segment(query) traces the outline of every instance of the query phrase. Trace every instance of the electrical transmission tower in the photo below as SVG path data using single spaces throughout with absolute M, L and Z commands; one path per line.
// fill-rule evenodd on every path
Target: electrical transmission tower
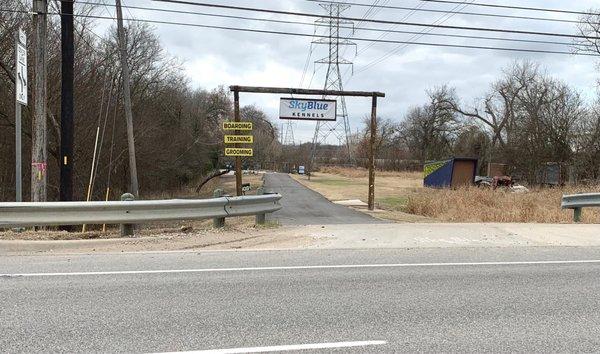
M 318 4 L 326 11 L 327 15 L 316 21 L 318 25 L 326 25 L 328 28 L 328 36 L 312 42 L 314 44 L 328 45 L 328 56 L 315 62 L 315 64 L 327 65 L 327 69 L 324 90 L 332 90 L 343 91 L 343 84 L 340 65 L 352 65 L 352 62 L 342 57 L 340 52 L 340 48 L 348 46 L 355 46 L 357 44 L 347 39 L 340 38 L 340 26 L 354 26 L 353 21 L 340 20 L 340 14 L 350 8 L 349 4 L 327 2 Z M 319 145 L 327 144 L 330 137 L 336 138 L 339 144 L 345 146 L 348 160 L 352 161 L 352 156 L 350 142 L 350 135 L 351 133 L 346 104 L 344 96 L 336 97 L 337 101 L 337 121 L 333 122 L 321 121 L 317 122 L 314 134 L 311 155 L 311 169 L 314 164 L 315 159 L 318 155 L 318 149 Z
M 284 129 L 283 133 L 283 137 L 282 144 L 286 146 L 291 146 L 295 145 L 294 131 L 294 127 L 293 123 L 290 119 L 286 124 L 285 122 L 283 129 Z

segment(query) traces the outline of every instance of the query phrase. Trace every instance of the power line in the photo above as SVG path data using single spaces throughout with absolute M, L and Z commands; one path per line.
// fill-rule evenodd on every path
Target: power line
M 397 21 L 380 20 L 372 19 L 363 19 L 364 22 L 411 26 L 460 30 L 492 32 L 518 34 L 561 37 L 579 39 L 587 39 L 600 40 L 599 36 L 587 36 L 579 34 L 572 34 L 548 32 L 527 31 L 495 28 L 442 25 L 436 25 L 420 23 Z M 299 16 L 315 18 L 319 16 L 317 15 L 286 11 L 252 8 L 224 5 L 198 3 L 176 0 L 151 0 L 153 1 L 175 3 L 180 3 L 193 5 L 222 8 L 231 8 L 237 10 L 260 12 Z M 142 22 L 186 25 L 184 23 L 176 22 L 145 20 L 135 19 L 135 21 Z M 8 9 L 0 9 L 0 11 L 23 13 L 29 13 L 31 12 Z M 359 21 L 362 19 L 347 17 L 340 17 L 340 20 Z M 103 17 L 91 15 L 80 15 L 75 16 L 103 19 Z M 193 12 L 183 11 L 181 13 L 195 14 Z M 164 10 L 165 12 L 174 10 Z M 111 16 L 110 19 L 115 20 Z M 288 23 L 290 21 L 282 21 Z
M 121 7 L 126 9 L 127 13 L 128 13 L 130 18 L 133 18 L 134 17 L 130 10 L 129 9 L 129 8 L 125 6 L 125 2 L 126 1 L 122 0 L 122 4 L 121 4 L 122 6 Z
M 340 37 L 340 40 L 353 40 L 369 42 L 405 44 L 410 44 L 427 46 L 472 49 L 482 49 L 506 51 L 552 54 L 576 55 L 589 56 L 600 56 L 595 54 L 579 53 L 565 52 L 561 51 L 541 50 L 515 48 L 495 47 L 464 45 L 459 45 L 438 43 L 414 42 L 391 40 L 380 40 L 365 38 Z M 314 37 L 310 34 L 291 32 L 262 30 L 242 28 L 223 26 L 206 25 L 174 22 L 149 20 L 130 19 L 129 21 L 146 22 L 150 23 L 178 25 L 227 30 L 247 32 L 269 34 L 284 35 L 306 37 Z M 328 36 L 317 35 L 316 38 L 328 39 Z
M 106 39 L 96 33 L 88 27 L 83 23 L 77 19 L 78 15 L 74 15 L 74 21 L 81 26 L 80 27 L 99 39 L 103 42 L 108 43 Z M 82 31 L 81 34 L 78 39 L 79 39 L 90 49 L 97 54 L 103 54 L 99 49 L 92 44 L 83 35 Z M 60 8 L 58 2 L 58 0 L 54 0 L 54 2 L 50 2 L 56 9 L 58 15 L 60 15 Z M 102 64 L 107 59 L 103 59 L 101 62 Z M 53 15 L 55 14 L 50 13 Z
M 399 33 L 397 32 L 408 34 L 416 34 L 419 32 L 409 31 L 400 31 L 394 30 L 400 25 L 395 25 L 390 28 L 390 29 L 384 31 L 386 32 L 382 34 L 376 39 L 380 39 L 385 37 L 391 33 Z M 424 6 L 424 3 L 419 3 L 416 7 L 412 8 L 411 9 L 401 20 L 401 21 L 405 21 L 406 20 L 416 13 L 416 10 L 421 7 Z M 360 49 L 357 55 L 359 55 L 373 46 L 376 43 L 370 43 L 370 44 Z
M 313 41 L 317 31 L 317 27 L 315 27 L 314 30 L 313 34 L 313 38 L 311 41 L 309 49 L 305 63 L 300 81 L 299 87 L 302 87 L 307 73 L 308 68 L 310 64 L 310 59 L 314 50 L 314 45 Z
M 474 2 L 474 0 L 462 0 L 462 5 L 457 5 L 443 16 L 437 19 L 433 24 L 441 24 L 447 21 L 456 15 L 457 11 L 464 9 L 470 4 Z M 405 44 L 404 45 L 400 45 L 390 51 L 379 58 L 371 62 L 357 72 L 357 73 L 361 73 L 378 64 L 386 60 L 392 56 L 409 45 Z M 417 40 L 423 37 L 425 33 L 433 32 L 433 28 L 425 28 L 420 35 L 417 35 L 410 38 L 409 41 Z
M 419 32 L 409 38 L 408 41 L 414 41 L 433 31 L 433 28 L 424 28 Z M 399 45 L 384 55 L 382 58 L 376 59 L 377 60 L 381 59 L 383 62 L 383 60 L 409 45 L 405 44 L 403 45 Z M 447 11 L 444 16 L 439 17 L 433 24 L 443 23 L 444 22 L 451 18 L 454 14 L 450 15 Z M 362 69 L 352 75 L 348 80 L 349 81 L 355 74 L 359 73 L 368 69 L 373 62 L 371 62 Z M 455 11 L 461 8 L 461 5 L 456 5 L 458 6 L 453 7 L 451 11 Z M 377 43 L 373 42 L 368 45 L 366 49 L 370 48 Z M 415 12 L 406 15 L 403 20 L 410 16 Z M 417 7 L 422 7 L 425 3 L 420 3 Z M 377 39 L 383 38 L 381 37 L 386 35 L 384 34 Z M 399 25 L 397 25 L 393 28 L 395 28 Z M 467 0 L 462 0 L 465 2 Z M 464 9 L 464 5 L 462 8 Z
M 458 11 L 457 14 L 472 16 L 502 18 L 523 20 L 546 21 L 550 22 L 573 23 L 581 23 L 577 20 L 563 19 L 558 19 L 541 17 L 498 14 L 475 12 Z M 334 3 L 346 4 L 359 7 L 373 6 L 382 9 L 407 10 L 415 9 L 409 7 L 390 5 L 372 5 L 364 3 L 351 2 L 343 1 L 344 2 L 327 0 L 326 3 Z M 442 13 L 447 13 L 447 10 L 435 9 L 418 9 L 417 12 Z M 317 2 L 322 0 L 305 0 L 311 2 Z M 477 3 L 472 4 L 477 6 Z
M 501 41 L 544 44 L 559 45 L 564 45 L 571 46 L 572 42 L 561 42 L 541 40 L 536 40 L 498 37 L 446 34 L 432 33 L 428 33 L 421 31 L 413 31 L 385 29 L 364 27 L 359 30 L 375 32 L 386 32 L 376 39 L 384 38 L 388 33 L 411 34 L 422 34 L 425 36 L 433 36 L 468 39 L 496 40 Z M 194 15 L 209 17 L 223 18 L 261 22 L 287 24 L 293 24 L 309 26 L 327 27 L 327 25 L 318 23 L 295 21 L 280 20 L 264 18 L 210 13 L 157 8 L 138 6 L 122 6 L 123 8 L 170 13 L 176 13 Z M 78 4 L 101 5 L 99 3 L 82 1 L 79 1 Z M 371 44 L 360 50 L 359 54 L 374 45 L 372 42 Z M 356 27 L 340 26 L 340 28 L 353 30 Z M 115 6 L 108 4 L 103 4 L 106 6 Z M 399 24 L 392 27 L 397 28 Z M 408 15 L 401 20 L 408 18 Z
M 514 48 L 503 47 L 485 46 L 465 45 L 440 43 L 416 42 L 367 38 L 360 38 L 340 37 L 340 40 L 353 40 L 366 42 L 370 42 L 394 44 L 407 44 L 425 46 L 470 49 L 492 50 L 530 53 L 547 54 L 573 55 L 582 56 L 592 56 L 597 57 L 600 55 L 588 53 L 551 50 Z M 184 22 L 176 22 L 155 20 L 129 19 L 128 22 L 138 22 L 158 24 L 176 25 L 181 26 L 204 28 L 254 33 L 294 36 L 299 37 L 313 37 L 312 34 L 292 32 L 280 31 L 263 30 L 235 27 L 186 23 Z M 110 17 L 91 15 L 73 15 L 79 17 L 110 20 L 113 22 L 114 18 Z M 314 37 L 325 39 L 329 38 L 329 36 L 316 36 Z M 600 39 L 600 37 L 588 37 L 582 36 L 589 39 Z M 60 15 L 60 13 L 47 13 L 50 15 Z
M 376 14 L 381 11 L 381 8 L 376 8 L 375 5 L 378 5 L 381 0 L 376 0 L 370 5 L 368 5 L 369 7 L 363 16 L 362 19 L 365 19 Z M 356 31 L 361 29 L 360 26 L 361 25 L 363 21 L 361 20 L 361 21 L 355 24 L 350 36 L 353 37 L 356 33 Z M 340 56 L 344 57 L 346 52 L 348 48 L 348 46 L 344 46 L 342 50 L 342 55 Z M 341 22 L 339 25 L 338 23 L 338 29 L 342 29 L 344 28 Z M 386 0 L 386 5 L 389 1 L 390 0 Z M 325 1 L 323 2 L 320 3 L 329 3 Z M 357 54 L 358 56 L 358 53 L 356 53 L 355 58 Z
M 590 15 L 590 12 L 571 10 L 560 9 L 548 8 L 532 7 L 520 6 L 504 5 L 484 3 L 474 3 L 473 6 L 481 7 L 496 8 L 510 9 L 517 10 L 523 10 L 530 11 L 543 12 L 562 13 L 580 15 Z M 460 1 L 456 0 L 416 0 L 419 1 L 433 3 L 456 4 L 460 4 Z
M 392 21 L 388 20 L 374 19 L 362 19 L 350 17 L 340 17 L 335 20 L 352 21 L 360 21 L 373 23 L 390 24 L 397 24 L 410 26 L 439 28 L 461 30 L 495 32 L 521 34 L 562 37 L 572 38 L 595 39 L 600 40 L 600 37 L 591 37 L 582 35 L 550 32 L 527 31 L 517 30 L 480 27 L 459 26 L 443 25 L 435 25 L 411 22 Z M 311 14 L 300 12 L 288 11 L 260 8 L 226 5 L 220 4 L 202 3 L 183 0 L 152 0 L 152 1 L 177 4 L 226 9 L 265 13 L 306 17 L 319 18 L 320 16 L 316 14 Z
M 374 10 L 376 9 L 378 4 L 381 0 L 373 0 L 375 1 L 371 4 L 365 4 L 368 8 L 364 15 L 363 15 L 362 19 L 364 19 L 368 18 L 368 17 L 376 14 Z M 358 27 L 362 24 L 362 20 L 357 23 L 356 22 L 356 27 Z M 333 4 L 333 2 L 326 1 L 318 2 L 320 3 L 328 3 Z M 342 4 L 341 2 L 338 4 Z

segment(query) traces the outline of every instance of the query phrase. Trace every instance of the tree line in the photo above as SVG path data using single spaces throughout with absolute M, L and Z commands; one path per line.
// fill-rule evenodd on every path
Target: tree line
M 450 84 L 433 88 L 427 92 L 427 101 L 408 110 L 403 117 L 378 118 L 376 148 L 379 167 L 391 169 L 420 169 L 426 161 L 445 159 L 452 156 L 470 156 L 479 158 L 482 174 L 488 162 L 507 163 L 511 172 L 534 184 L 540 167 L 547 162 L 556 162 L 572 168 L 578 180 L 598 180 L 600 172 L 600 104 L 584 102 L 579 92 L 547 72 L 534 61 L 517 61 L 507 66 L 496 81 L 475 102 L 464 102 Z M 136 149 L 142 198 L 157 192 L 181 189 L 202 180 L 202 176 L 229 165 L 231 160 L 223 156 L 224 145 L 221 123 L 232 118 L 232 97 L 225 87 L 211 89 L 193 88 L 185 75 L 180 61 L 166 52 L 152 27 L 136 22 L 127 27 L 127 48 L 131 77 Z M 94 34 L 94 21 L 84 17 L 75 17 L 75 134 L 74 189 L 76 200 L 85 199 L 92 167 L 95 143 L 98 136 L 97 156 L 93 176 L 93 199 L 104 199 L 108 189 L 112 200 L 129 188 L 126 133 L 121 90 L 122 85 L 115 27 L 111 28 L 103 35 Z M 32 39 L 32 22 L 21 2 L 0 0 L 0 7 L 16 12 L 0 11 L 0 137 L 0 200 L 14 200 L 14 170 L 14 34 L 22 27 Z M 260 108 L 248 106 L 241 108 L 241 119 L 254 122 L 254 158 L 243 160 L 246 168 L 263 167 L 279 169 L 309 164 L 311 145 L 283 146 L 279 143 L 279 132 Z M 50 17 L 48 25 L 48 172 L 49 200 L 56 200 L 58 195 L 60 131 L 60 24 L 57 17 Z M 351 138 L 354 160 L 348 160 L 341 147 L 321 146 L 317 163 L 362 164 L 367 161 L 369 126 L 366 121 L 362 131 Z M 577 50 L 600 55 L 600 19 L 596 14 L 583 17 L 579 29 L 585 39 L 573 46 Z M 31 103 L 23 112 L 23 158 L 26 162 L 31 155 Z M 28 201 L 30 166 L 24 162 L 24 199 Z M 77 6 L 78 13 L 93 13 L 96 9 L 88 4 Z M 30 39 L 28 46 L 30 62 L 34 43 Z M 30 83 L 34 74 L 29 70 Z
M 410 108 L 400 122 L 379 118 L 377 150 L 379 159 L 385 159 L 392 168 L 395 160 L 415 160 L 421 165 L 428 161 L 445 159 L 454 156 L 479 158 L 481 168 L 480 173 L 484 174 L 488 162 L 503 163 L 509 166 L 509 172 L 531 183 L 536 183 L 541 167 L 547 163 L 558 163 L 575 171 L 576 178 L 597 180 L 600 175 L 600 118 L 598 114 L 600 107 L 597 103 L 586 104 L 579 93 L 564 82 L 553 77 L 533 61 L 517 61 L 504 69 L 500 78 L 495 81 L 479 99 L 472 103 L 461 102 L 454 88 L 446 84 L 427 91 L 428 100 L 422 105 Z M 357 151 L 364 158 L 369 129 L 367 125 Z
M 221 87 L 210 90 L 192 87 L 183 72 L 181 62 L 166 52 L 153 28 L 145 24 L 133 23 L 127 27 L 127 50 L 130 69 L 136 147 L 141 192 L 142 196 L 161 191 L 175 190 L 194 183 L 213 170 L 227 166 L 229 161 L 224 155 L 222 122 L 232 117 L 232 102 L 228 89 Z M 108 188 L 111 192 L 110 199 L 118 199 L 118 195 L 129 188 L 126 131 L 121 91 L 121 74 L 117 45 L 116 28 L 112 27 L 106 34 L 101 36 L 93 32 L 95 23 L 85 17 L 75 17 L 75 105 L 74 190 L 76 201 L 85 199 L 91 172 L 95 143 L 98 134 L 97 158 L 93 176 L 93 199 L 104 199 Z M 0 124 L 0 200 L 13 200 L 15 180 L 14 171 L 14 36 L 20 27 L 29 35 L 28 51 L 31 64 L 33 45 L 33 27 L 29 14 L 0 11 Z M 58 196 L 60 133 L 60 75 L 61 63 L 60 40 L 60 20 L 50 16 L 48 24 L 48 200 L 56 200 Z M 241 109 L 242 119 L 254 122 L 255 148 L 258 160 L 277 153 L 277 130 L 269 121 L 264 112 L 252 105 Z M 23 110 L 23 164 L 24 200 L 28 200 L 31 150 L 31 133 L 32 103 L 35 99 L 30 91 L 30 105 Z M 20 1 L 0 0 L 2 9 L 24 10 Z M 81 4 L 76 11 L 80 13 L 92 13 L 96 8 Z M 31 83 L 34 74 L 30 64 L 29 77 Z
M 412 108 L 398 121 L 378 117 L 378 138 L 376 146 L 381 168 L 411 169 L 420 168 L 428 161 L 446 159 L 453 156 L 474 157 L 480 160 L 480 173 L 485 175 L 487 164 L 491 162 L 507 164 L 509 168 L 507 172 L 529 183 L 538 183 L 540 171 L 547 162 L 559 164 L 572 182 L 591 181 L 597 182 L 600 177 L 600 101 L 585 102 L 580 92 L 550 74 L 536 62 L 528 60 L 516 61 L 505 67 L 498 79 L 474 102 L 465 102 L 459 98 L 454 88 L 450 85 L 433 88 L 427 92 L 427 102 Z M 600 11 L 592 10 L 580 18 L 578 26 L 579 39 L 573 42 L 573 51 L 596 56 L 600 55 Z M 365 120 L 364 128 L 356 146 L 356 155 L 363 161 L 367 158 L 369 123 Z

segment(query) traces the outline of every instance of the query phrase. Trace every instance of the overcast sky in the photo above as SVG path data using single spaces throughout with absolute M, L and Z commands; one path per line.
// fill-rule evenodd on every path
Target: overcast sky
M 354 73 L 343 66 L 345 90 L 385 91 L 387 97 L 380 102 L 380 116 L 401 120 L 408 107 L 425 103 L 426 89 L 445 84 L 455 87 L 462 101 L 467 104 L 483 96 L 492 82 L 500 76 L 501 70 L 515 60 L 528 58 L 541 63 L 548 73 L 567 82 L 581 92 L 586 100 L 591 101 L 596 97 L 597 58 L 566 55 L 534 54 L 485 50 L 461 49 L 356 41 L 358 53 L 352 46 L 342 52 L 345 58 L 354 62 Z M 311 38 L 240 32 L 169 25 L 154 25 L 166 50 L 183 61 L 185 70 L 193 86 L 210 89 L 223 85 L 277 86 L 323 88 L 326 67 L 311 63 L 326 56 L 326 46 L 320 45 L 313 47 L 305 80 L 301 81 L 304 66 L 311 47 Z M 575 24 L 555 22 L 482 17 L 455 14 L 449 18 L 443 14 L 414 12 L 392 9 L 375 9 L 368 18 L 398 21 L 403 20 L 431 24 L 445 17 L 444 25 L 455 25 L 564 33 L 576 33 Z M 254 21 L 225 19 L 195 15 L 162 13 L 129 9 L 124 12 L 128 17 L 247 28 L 313 34 L 314 27 L 310 25 L 262 23 Z M 381 39 L 407 41 L 569 51 L 566 46 L 424 36 L 417 38 L 410 34 L 388 33 Z M 164 3 L 148 0 L 123 0 L 124 5 L 174 9 L 189 11 L 245 16 L 312 23 L 315 19 Z M 206 2 L 285 10 L 319 14 L 324 13 L 317 3 L 304 0 L 202 0 Z M 600 8 L 600 0 L 579 0 L 575 1 L 553 0 L 486 0 L 487 3 L 578 10 Z M 278 124 L 278 96 L 245 94 L 241 96 L 242 104 L 255 104 L 267 112 L 272 121 Z M 462 11 L 466 11 L 577 20 L 576 15 L 485 8 L 467 5 Z M 360 120 L 370 112 L 370 101 L 359 98 L 349 98 L 347 102 L 353 132 L 360 127 Z M 570 38 L 530 36 L 442 29 L 433 29 L 433 33 L 507 37 L 565 42 L 570 42 Z M 355 38 L 378 38 L 383 33 L 368 31 L 364 27 L 422 32 L 424 28 L 358 22 Z M 426 3 L 416 0 L 379 0 L 378 4 L 451 11 L 457 5 Z M 311 140 L 315 123 L 299 123 L 296 129 L 296 142 Z M 353 6 L 343 14 L 348 17 L 363 18 L 369 7 Z M 356 3 L 373 4 L 374 0 L 349 0 Z M 350 31 L 344 30 L 342 35 L 348 35 Z M 386 59 L 372 64 L 387 55 Z M 323 28 L 316 33 L 323 34 Z

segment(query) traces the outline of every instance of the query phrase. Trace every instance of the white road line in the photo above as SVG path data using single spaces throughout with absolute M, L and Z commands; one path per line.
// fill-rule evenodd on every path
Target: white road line
M 277 352 L 302 350 L 327 349 L 342 348 L 359 347 L 381 345 L 388 343 L 385 341 L 357 341 L 355 342 L 320 343 L 312 344 L 286 345 L 262 347 L 238 348 L 207 350 L 195 351 L 179 352 L 161 353 L 164 354 L 196 353 L 205 354 L 224 354 L 247 353 Z
M 558 265 L 581 264 L 600 264 L 600 260 L 574 260 L 568 261 L 561 260 L 557 261 L 525 261 L 503 262 L 468 262 L 446 263 L 409 263 L 387 264 L 368 264 L 326 265 L 302 266 L 283 266 L 261 267 L 231 268 L 184 269 L 160 270 L 143 270 L 121 271 L 78 272 L 42 273 L 12 273 L 0 274 L 0 277 L 43 277 L 66 276 L 89 276 L 112 275 L 149 274 L 193 273 L 232 272 L 257 271 L 298 270 L 331 269 L 350 269 L 373 268 L 398 268 L 421 267 L 448 267 L 471 266 L 487 266 L 536 265 Z

